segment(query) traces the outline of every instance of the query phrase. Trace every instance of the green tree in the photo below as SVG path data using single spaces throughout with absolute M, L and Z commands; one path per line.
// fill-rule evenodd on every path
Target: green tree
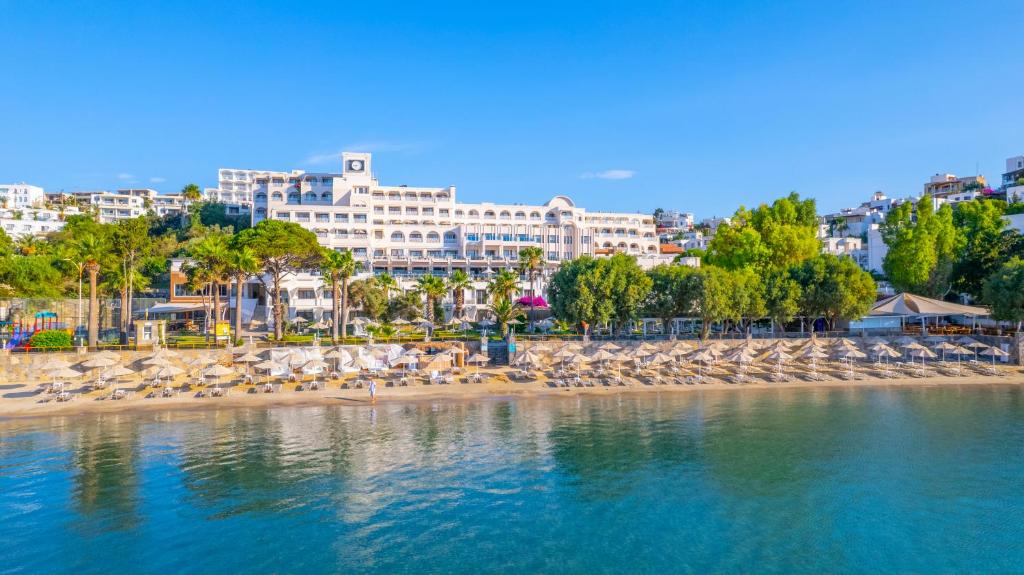
M 984 281 L 999 269 L 1010 256 L 1014 245 L 1019 240 L 1019 234 L 1012 230 L 1007 230 L 1007 221 L 1003 218 L 1006 205 L 1003 201 L 978 199 L 979 200 L 957 203 L 953 213 L 953 222 L 963 239 L 963 246 L 953 268 L 953 286 L 962 293 L 967 293 L 976 298 L 981 298 Z
M 613 307 L 613 318 L 617 323 L 617 328 L 622 331 L 630 322 L 637 319 L 652 286 L 652 281 L 638 264 L 635 257 L 624 254 L 616 254 L 609 258 L 602 260 L 602 264 L 607 270 L 605 277 L 610 284 L 609 289 Z
M 876 299 L 877 287 L 872 277 L 858 266 L 852 259 L 828 254 L 821 254 L 794 268 L 792 276 L 801 286 L 800 306 L 802 314 L 810 318 L 823 317 L 829 330 L 835 329 L 836 321 L 856 319 L 865 315 Z
M 508 333 L 508 327 L 510 322 L 515 319 L 522 316 L 523 311 L 520 305 L 505 297 L 498 297 L 488 306 L 488 310 L 495 319 L 495 322 L 499 325 L 499 329 L 502 337 L 506 337 Z
M 506 299 L 511 300 L 515 294 L 519 292 L 519 275 L 510 270 L 500 270 L 497 274 L 489 283 L 487 287 L 487 292 L 491 295 L 492 300 L 501 299 Z
M 419 294 L 413 291 L 399 293 L 399 294 L 387 302 L 387 311 L 386 315 L 389 321 L 393 321 L 400 318 L 409 321 L 419 317 L 422 312 L 422 303 Z
M 906 202 L 890 211 L 880 228 L 883 239 L 889 248 L 883 263 L 883 271 L 896 290 L 917 293 L 933 297 L 942 297 L 949 291 L 955 258 L 960 238 L 954 225 L 952 210 L 948 204 L 935 211 L 931 196 L 925 194 L 915 205 Z
M 321 254 L 321 271 L 331 284 L 332 302 L 332 341 L 337 342 L 339 337 L 339 323 L 341 327 L 342 336 L 347 335 L 348 308 L 347 295 L 343 299 L 342 294 L 347 294 L 349 279 L 356 273 L 357 265 L 350 250 L 339 251 L 323 248 Z
M 734 277 L 728 270 L 717 266 L 702 266 L 699 270 L 699 287 L 697 305 L 698 312 L 702 321 L 701 334 L 701 339 L 706 341 L 712 324 L 736 317 L 736 306 L 732 296 L 734 289 Z
M 452 290 L 453 302 L 454 307 L 453 312 L 453 317 L 462 317 L 465 300 L 465 290 L 472 286 L 472 281 L 466 271 L 461 269 L 454 269 L 447 280 L 448 288 Z
M 149 233 L 150 229 L 148 221 L 141 217 L 120 220 L 115 224 L 110 237 L 110 245 L 112 253 L 118 260 L 118 275 L 125 283 L 121 290 L 121 318 L 120 323 L 121 341 L 126 343 L 131 320 L 132 300 L 137 288 L 138 280 L 141 276 L 138 269 L 140 262 L 152 252 L 153 243 Z
M 539 274 L 543 269 L 545 260 L 542 248 L 535 246 L 528 246 L 519 250 L 519 261 L 518 268 L 519 272 L 526 275 L 531 290 L 530 311 L 530 319 L 532 323 L 535 313 L 535 299 L 538 294 L 536 287 L 536 280 Z
M 820 252 L 820 243 L 816 236 L 818 228 L 815 201 L 811 199 L 802 199 L 794 192 L 783 198 L 776 199 L 771 205 L 764 204 L 751 211 L 741 207 L 734 214 L 731 223 L 720 226 L 710 244 L 707 255 L 707 263 L 734 270 L 749 267 L 762 274 L 772 270 L 784 270 Z
M 239 233 L 238 240 L 239 245 L 249 247 L 258 259 L 265 274 L 259 277 L 272 296 L 274 317 L 274 338 L 279 341 L 283 336 L 284 311 L 281 300 L 281 281 L 288 275 L 296 272 L 300 269 L 315 265 L 320 247 L 314 234 L 295 223 L 269 219 L 260 222 L 255 226 Z M 265 276 L 269 278 L 270 286 L 266 286 Z
M 439 318 L 435 316 L 436 308 L 436 302 L 443 298 L 447 291 L 445 282 L 439 277 L 431 275 L 423 275 L 417 279 L 417 290 L 422 294 L 425 299 L 426 307 L 426 318 L 433 322 L 443 321 L 443 317 Z
M 662 264 L 651 269 L 647 273 L 652 283 L 651 288 L 644 306 L 644 314 L 661 319 L 664 331 L 669 332 L 671 319 L 678 317 L 684 317 L 694 313 L 698 297 L 699 279 L 699 272 L 695 269 L 687 266 Z
M 548 303 L 554 316 L 573 325 L 581 326 L 588 333 L 592 326 L 610 322 L 613 316 L 614 304 L 610 296 L 610 283 L 605 281 L 606 271 L 606 264 L 588 254 L 564 263 L 551 277 L 548 284 Z
M 800 299 L 802 292 L 800 284 L 793 278 L 788 270 L 773 270 L 765 276 L 765 307 L 766 315 L 773 319 L 773 327 L 777 326 L 781 331 L 785 332 L 785 324 L 793 320 L 800 308 Z
M 400 287 L 396 279 L 388 273 L 384 272 L 377 275 L 375 285 L 381 289 L 385 300 L 390 300 L 393 293 L 400 291 Z
M 1017 332 L 1021 331 L 1022 322 L 1024 322 L 1024 260 L 1014 257 L 1005 263 L 984 282 L 983 289 L 984 300 L 991 306 L 993 319 L 1015 322 Z
M 382 288 L 378 286 L 378 278 L 373 277 L 363 280 L 352 281 L 349 285 L 348 299 L 353 307 L 361 309 L 366 316 L 376 321 L 382 317 L 387 311 L 388 303 Z M 419 297 L 414 294 L 417 299 L 417 311 L 419 308 Z
M 741 330 L 748 329 L 753 320 L 764 317 L 766 313 L 765 298 L 765 287 L 760 275 L 751 267 L 731 271 L 734 290 L 733 294 L 734 302 L 732 319 Z
M 191 256 L 202 269 L 209 282 L 213 305 L 213 333 L 216 334 L 216 325 L 222 318 L 220 302 L 220 285 L 227 285 L 230 280 L 230 272 L 229 265 L 232 251 L 229 247 L 229 236 L 219 232 L 214 232 L 194 243 L 190 248 Z
M 260 268 L 259 261 L 252 249 L 246 246 L 238 244 L 237 236 L 233 236 L 229 242 L 229 250 L 227 254 L 225 271 L 228 276 L 234 280 L 235 286 L 234 319 L 234 328 L 233 339 L 236 343 L 241 339 L 242 329 L 242 303 L 243 287 L 247 280 L 258 272 Z

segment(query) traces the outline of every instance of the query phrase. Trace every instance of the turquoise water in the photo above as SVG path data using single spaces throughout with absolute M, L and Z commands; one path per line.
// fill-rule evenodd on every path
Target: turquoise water
M 0 422 L 0 573 L 301 573 L 305 572 L 430 573 L 754 573 L 1021 573 L 1024 566 L 1024 393 L 1013 385 L 957 388 L 754 390 L 579 398 L 231 410 L 103 415 Z

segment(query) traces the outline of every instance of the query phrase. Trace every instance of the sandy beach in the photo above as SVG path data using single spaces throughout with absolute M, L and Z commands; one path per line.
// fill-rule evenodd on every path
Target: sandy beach
M 404 387 L 378 385 L 375 403 L 418 401 L 462 401 L 486 398 L 517 397 L 561 397 L 579 395 L 600 395 L 658 393 L 698 393 L 711 390 L 741 393 L 745 390 L 820 388 L 966 386 L 983 385 L 1024 385 L 1024 374 L 1017 368 L 1003 366 L 998 377 L 981 375 L 887 378 L 865 376 L 858 379 L 827 379 L 823 381 L 796 380 L 783 382 L 754 381 L 737 384 L 718 381 L 698 384 L 670 383 L 655 384 L 642 378 L 623 377 L 625 385 L 609 386 L 558 387 L 552 379 L 542 376 L 530 381 L 514 381 L 511 368 L 492 368 L 480 370 L 485 383 L 470 383 L 459 377 L 451 384 L 420 384 Z M 198 390 L 178 391 L 166 398 L 156 389 L 145 388 L 128 392 L 123 399 L 112 399 L 110 389 L 78 392 L 71 401 L 58 402 L 54 395 L 46 392 L 46 384 L 0 384 L 0 418 L 29 417 L 119 412 L 175 410 L 194 410 L 313 405 L 369 405 L 371 400 L 367 389 L 352 388 L 354 378 L 346 378 L 349 388 L 343 389 L 340 382 L 330 382 L 320 390 L 297 390 L 295 383 L 280 384 L 273 393 L 260 393 L 261 385 L 231 386 L 222 397 L 213 397 L 207 392 L 200 396 Z

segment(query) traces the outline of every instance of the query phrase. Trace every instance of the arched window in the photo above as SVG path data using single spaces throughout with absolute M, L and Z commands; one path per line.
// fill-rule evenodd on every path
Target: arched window
M 414 231 L 409 234 L 409 241 L 412 242 L 421 242 L 423 241 L 423 237 L 421 233 L 419 232 Z
M 654 245 L 651 245 L 647 246 L 647 251 L 650 253 L 654 253 L 656 252 L 656 248 Z
M 534 211 L 530 213 L 530 219 L 533 220 L 537 220 L 541 219 L 541 216 L 539 212 Z
M 305 199 L 308 201 L 316 201 L 317 199 L 317 194 L 313 192 L 307 192 L 305 195 Z
M 500 212 L 499 217 L 502 219 L 511 219 L 511 213 L 505 210 L 504 210 Z
M 433 232 L 428 232 L 426 238 L 428 242 L 439 242 L 440 240 L 440 235 L 436 232 L 431 231 Z
M 391 233 L 391 241 L 396 242 L 403 242 L 405 241 L 404 234 L 401 232 L 396 232 L 398 231 Z
M 416 199 L 416 193 L 414 192 L 406 192 L 404 196 L 404 199 L 408 201 L 415 201 Z
M 283 199 L 283 194 L 280 192 L 273 192 L 271 196 L 271 198 L 275 201 L 282 201 Z
M 301 196 L 297 193 L 293 192 L 288 194 L 288 201 L 291 202 L 299 202 Z
M 258 201 L 263 201 L 267 200 L 267 194 L 263 192 L 260 192 L 256 194 L 255 199 Z
M 323 192 L 321 195 L 321 200 L 328 201 L 332 199 L 332 192 Z
M 261 217 L 265 216 L 266 214 L 266 208 L 262 207 L 260 207 L 256 209 L 256 214 Z
M 495 218 L 495 214 L 492 210 L 488 210 L 484 212 L 484 218 L 487 219 L 493 219 Z
M 525 220 L 526 216 L 525 212 L 521 211 L 517 211 L 515 214 L 515 219 L 520 220 Z

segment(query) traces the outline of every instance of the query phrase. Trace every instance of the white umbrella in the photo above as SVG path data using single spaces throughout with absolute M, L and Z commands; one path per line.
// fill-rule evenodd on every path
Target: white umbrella
M 995 364 L 995 360 L 997 357 L 1002 358 L 1007 357 L 1010 355 L 1001 349 L 996 347 L 988 347 L 980 352 L 981 355 L 991 356 L 993 367 Z
M 51 370 L 48 374 L 54 379 L 53 383 L 56 384 L 58 379 L 76 379 L 82 376 L 83 373 L 67 367 Z
M 47 359 L 45 365 L 43 368 L 44 371 L 52 371 L 61 369 L 70 368 L 73 364 L 64 360 L 60 359 Z
M 111 366 L 119 363 L 119 360 L 105 356 L 98 355 L 80 364 L 83 367 L 95 369 L 96 368 L 110 367 Z
M 117 365 L 106 371 L 104 375 L 110 378 L 117 379 L 124 376 L 131 375 L 135 374 L 135 371 L 119 365 Z
M 298 316 L 292 320 L 291 319 L 292 323 L 300 324 L 309 323 L 309 320 L 302 316 Z

